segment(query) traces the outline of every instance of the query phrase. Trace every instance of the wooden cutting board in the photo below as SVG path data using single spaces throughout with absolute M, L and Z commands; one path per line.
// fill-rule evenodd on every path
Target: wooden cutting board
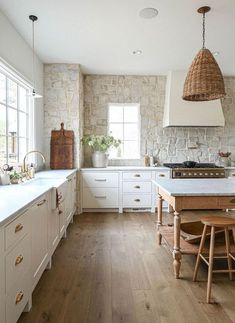
M 61 129 L 59 130 L 52 130 L 51 132 L 50 157 L 50 168 L 53 169 L 70 169 L 74 168 L 74 132 L 70 130 L 65 130 L 64 127 L 64 123 L 61 123 Z

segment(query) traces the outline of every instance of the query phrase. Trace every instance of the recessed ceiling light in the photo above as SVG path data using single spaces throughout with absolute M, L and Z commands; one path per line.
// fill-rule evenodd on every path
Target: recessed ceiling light
M 146 19 L 150 19 L 155 18 L 158 14 L 158 10 L 154 8 L 145 8 L 141 10 L 139 14 L 140 17 Z
M 133 53 L 133 55 L 141 55 L 142 54 L 142 50 L 141 50 L 137 49 L 139 50 L 134 50 Z
M 218 56 L 220 53 L 217 51 L 215 51 L 211 53 L 215 56 Z

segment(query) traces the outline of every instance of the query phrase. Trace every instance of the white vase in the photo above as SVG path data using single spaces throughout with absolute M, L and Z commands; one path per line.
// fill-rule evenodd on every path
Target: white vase
M 92 157 L 92 161 L 93 167 L 98 168 L 104 168 L 108 166 L 108 154 L 104 152 L 99 151 L 95 151 L 94 153 L 93 151 Z

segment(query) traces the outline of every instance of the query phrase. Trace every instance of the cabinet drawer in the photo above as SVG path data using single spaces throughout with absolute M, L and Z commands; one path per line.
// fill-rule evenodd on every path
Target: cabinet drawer
M 117 208 L 118 206 L 118 188 L 84 188 L 83 191 L 83 208 Z
M 29 220 L 30 222 L 29 215 L 29 210 L 26 210 L 23 214 L 16 218 L 16 219 L 6 226 L 5 231 L 5 249 L 7 249 L 26 235 L 29 231 Z
M 82 173 L 83 183 L 83 187 L 118 187 L 118 174 L 117 172 L 113 173 L 107 172 L 90 172 L 88 173 Z
M 170 178 L 170 172 L 168 171 L 156 171 L 156 180 L 159 178 Z
M 235 209 L 235 196 L 223 196 L 225 197 L 220 197 L 218 200 L 218 205 L 221 207 Z
M 123 207 L 151 207 L 152 198 L 151 194 L 125 194 L 123 197 Z
M 123 182 L 123 192 L 126 193 L 139 193 L 137 192 L 146 193 L 151 193 L 151 190 L 152 186 L 151 182 L 132 181 L 130 182 Z
M 26 272 L 24 276 L 20 279 L 18 279 L 16 283 L 12 288 L 10 292 L 6 295 L 6 323 L 10 323 L 17 322 L 17 321 L 24 309 L 29 299 L 29 293 L 30 277 L 30 273 Z
M 20 280 L 25 273 L 25 272 L 29 271 L 30 267 L 30 244 L 29 235 L 26 235 L 17 245 L 6 257 L 6 290 L 7 294 L 8 292 L 12 286 L 16 284 L 18 280 Z
M 129 172 L 123 172 L 123 180 L 151 180 L 151 172 L 149 171 L 139 171 L 141 172 L 137 171 L 135 172 L 133 171 Z

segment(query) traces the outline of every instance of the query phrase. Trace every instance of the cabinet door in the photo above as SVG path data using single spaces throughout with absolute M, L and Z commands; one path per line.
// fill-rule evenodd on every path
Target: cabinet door
M 77 179 L 76 175 L 74 175 L 72 181 L 72 200 L 71 202 L 73 215 L 75 213 L 77 205 Z
M 59 228 L 60 238 L 62 237 L 66 229 L 66 220 L 65 205 L 65 201 L 61 202 L 61 203 L 59 207 L 58 214 L 59 212 Z
M 65 212 L 66 224 L 69 224 L 73 209 L 72 200 L 72 178 L 68 179 L 68 185 L 66 194 L 64 202 L 65 206 Z
M 57 208 L 53 210 L 49 210 L 48 223 L 49 237 L 48 235 L 49 251 L 50 255 L 52 255 L 54 252 L 59 242 L 59 212 Z
M 32 216 L 32 268 L 33 284 L 33 288 L 35 287 L 43 272 L 47 264 L 49 258 L 48 255 L 48 199 L 44 196 L 31 208 Z
M 4 248 L 3 250 L 4 244 L 4 235 L 3 230 L 4 229 L 0 228 L 0 260 L 1 258 L 0 265 L 0 322 L 5 322 L 5 283 L 4 276 L 5 278 L 4 265 L 4 261 L 1 260 L 4 259 Z

